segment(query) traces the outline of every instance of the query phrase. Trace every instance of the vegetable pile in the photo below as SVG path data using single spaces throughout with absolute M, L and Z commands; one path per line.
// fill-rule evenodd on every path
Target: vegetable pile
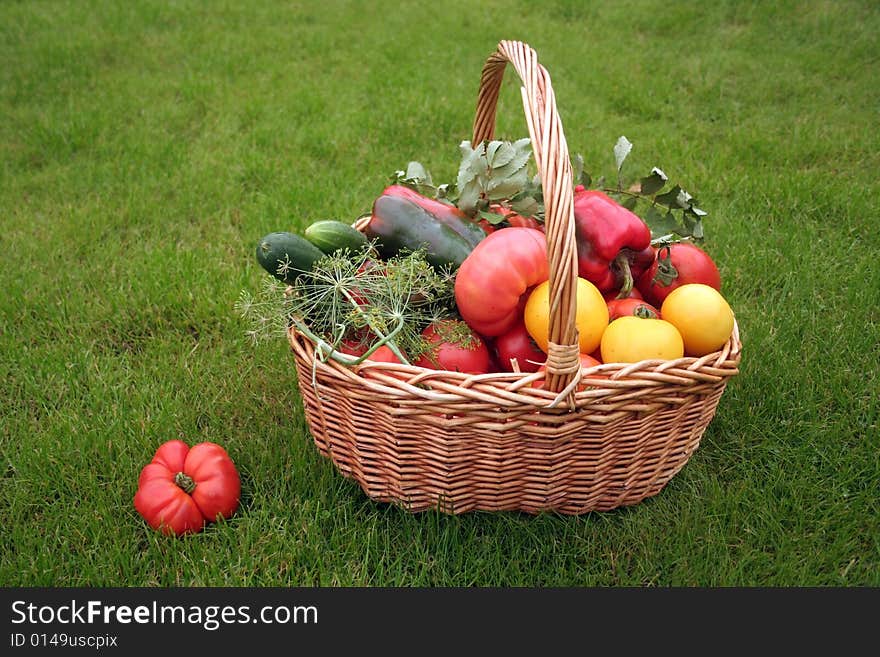
M 542 371 L 548 353 L 549 273 L 540 177 L 530 174 L 531 148 L 528 138 L 515 141 L 461 142 L 461 163 L 455 182 L 437 185 L 421 162 L 410 162 L 405 171 L 398 171 L 372 203 L 371 211 L 351 223 L 327 218 L 314 222 L 301 234 L 283 231 L 266 234 L 256 246 L 257 261 L 270 275 L 258 296 L 243 291 L 237 307 L 252 323 L 250 334 L 256 339 L 287 331 L 291 324 L 315 343 L 319 357 L 357 366 L 367 359 L 470 373 Z M 719 268 L 702 245 L 704 212 L 692 196 L 655 167 L 648 175 L 625 183 L 622 168 L 633 145 L 622 136 L 615 145 L 616 185 L 586 174 L 581 157 L 574 158 L 574 213 L 578 271 L 576 320 L 582 367 L 704 355 L 720 350 L 733 333 L 735 315 L 722 294 Z

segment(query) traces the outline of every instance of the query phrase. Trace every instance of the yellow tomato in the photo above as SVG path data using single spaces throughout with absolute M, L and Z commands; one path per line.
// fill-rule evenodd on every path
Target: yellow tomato
M 651 359 L 674 359 L 682 357 L 684 353 L 682 336 L 672 324 L 662 319 L 646 319 L 633 316 L 623 316 L 611 322 L 602 336 L 600 348 L 603 362 L 608 363 L 616 362 L 631 363 Z
M 578 278 L 576 294 L 576 324 L 579 334 L 579 351 L 586 354 L 593 352 L 599 345 L 603 333 L 608 324 L 609 313 L 605 299 L 594 284 L 584 278 Z M 534 288 L 527 300 L 524 310 L 524 320 L 527 331 L 541 349 L 547 354 L 549 339 L 549 318 L 550 314 L 549 291 L 549 281 L 545 281 Z
M 731 335 L 734 324 L 734 315 L 728 303 L 717 290 L 707 285 L 693 283 L 680 286 L 671 292 L 662 303 L 661 317 L 675 326 L 681 334 L 684 342 L 685 353 L 691 356 L 701 356 L 721 349 Z

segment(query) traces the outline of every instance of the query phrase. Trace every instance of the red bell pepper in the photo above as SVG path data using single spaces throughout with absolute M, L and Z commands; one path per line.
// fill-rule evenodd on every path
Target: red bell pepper
M 654 254 L 651 244 L 651 232 L 644 220 L 599 190 L 585 190 L 581 185 L 575 189 L 574 202 L 575 227 L 578 256 L 578 276 L 593 282 L 603 294 L 616 289 L 620 290 L 619 296 L 624 297 L 628 295 L 636 278 L 652 264 Z

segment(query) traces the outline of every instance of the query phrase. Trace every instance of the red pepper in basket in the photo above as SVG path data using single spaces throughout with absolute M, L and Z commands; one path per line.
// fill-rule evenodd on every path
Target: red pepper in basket
M 620 289 L 620 296 L 627 296 L 632 288 L 633 280 L 652 264 L 654 253 L 652 249 L 650 229 L 640 217 L 599 190 L 585 190 L 580 186 L 575 189 L 574 210 L 579 276 L 595 284 L 603 294 L 615 289 Z

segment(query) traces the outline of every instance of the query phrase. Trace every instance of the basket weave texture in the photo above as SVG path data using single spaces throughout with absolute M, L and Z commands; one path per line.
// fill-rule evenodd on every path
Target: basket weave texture
M 343 475 L 354 479 L 372 500 L 397 504 L 412 512 L 434 509 L 455 514 L 473 511 L 510 511 L 578 514 L 632 505 L 658 493 L 691 457 L 711 421 L 729 378 L 737 374 L 742 348 L 737 324 L 722 350 L 699 358 L 644 361 L 632 364 L 607 363 L 582 371 L 579 366 L 575 321 L 577 268 L 570 159 L 549 76 L 532 48 L 520 41 L 501 41 L 482 69 L 472 143 L 493 138 L 497 101 L 506 64 L 511 64 L 521 79 L 523 104 L 537 165 L 543 185 L 550 280 L 550 347 L 544 386 L 532 386 L 545 374 L 503 373 L 472 375 L 399 364 L 366 361 L 355 369 L 321 357 L 312 342 L 293 327 L 289 332 L 306 419 L 318 450 L 331 460 Z

